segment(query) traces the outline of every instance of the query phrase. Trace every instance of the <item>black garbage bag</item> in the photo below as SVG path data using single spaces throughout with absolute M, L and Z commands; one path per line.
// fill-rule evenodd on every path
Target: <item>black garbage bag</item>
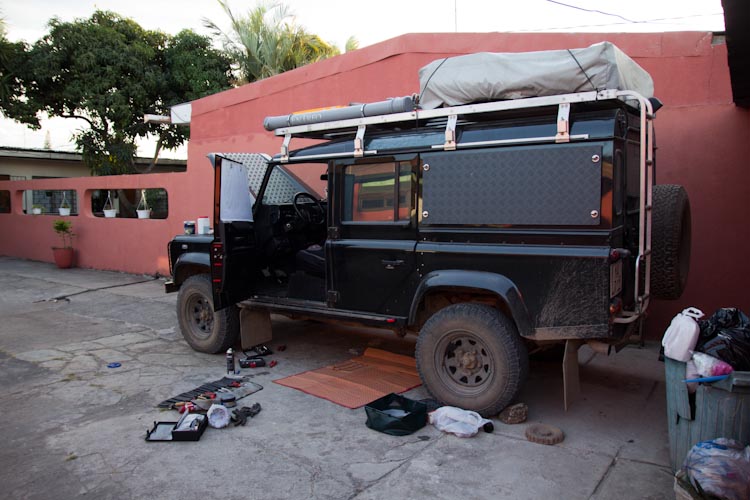
M 716 311 L 710 318 L 699 322 L 700 332 L 695 351 L 705 353 L 728 363 L 737 371 L 750 371 L 750 318 L 737 308 L 723 308 Z

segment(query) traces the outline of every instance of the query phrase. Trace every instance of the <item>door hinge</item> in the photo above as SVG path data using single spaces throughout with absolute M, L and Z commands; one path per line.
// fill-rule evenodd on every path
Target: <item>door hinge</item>
M 339 228 L 337 227 L 328 227 L 328 239 L 338 239 L 340 236 Z
M 338 291 L 330 290 L 328 291 L 327 292 L 327 306 L 332 307 L 338 302 L 340 295 Z

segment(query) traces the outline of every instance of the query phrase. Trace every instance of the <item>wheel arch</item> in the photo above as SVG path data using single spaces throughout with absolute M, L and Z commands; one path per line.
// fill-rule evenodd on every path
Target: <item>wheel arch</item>
M 529 314 L 520 292 L 514 283 L 507 277 L 499 274 L 481 271 L 449 270 L 442 270 L 429 273 L 424 277 L 417 288 L 409 311 L 408 326 L 419 326 L 431 315 L 452 303 L 477 301 L 471 299 L 484 298 L 478 302 L 495 302 L 490 304 L 501 309 L 515 325 L 522 338 L 532 335 L 534 331 Z M 435 303 L 435 297 L 447 298 L 448 302 Z M 463 297 L 471 296 L 468 300 Z
M 198 274 L 210 274 L 210 257 L 208 253 L 196 252 L 187 252 L 178 257 L 173 267 L 173 282 L 177 287 L 181 286 L 184 281 L 191 276 Z

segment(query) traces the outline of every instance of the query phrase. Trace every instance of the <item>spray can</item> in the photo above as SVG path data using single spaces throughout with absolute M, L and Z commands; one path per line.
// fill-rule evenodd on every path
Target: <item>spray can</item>
M 227 371 L 228 374 L 234 374 L 235 372 L 235 363 L 233 349 L 229 348 L 226 353 L 226 357 Z

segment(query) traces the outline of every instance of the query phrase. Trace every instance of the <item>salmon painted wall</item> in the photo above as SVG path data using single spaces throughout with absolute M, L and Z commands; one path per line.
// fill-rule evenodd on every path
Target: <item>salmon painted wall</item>
M 194 194 L 200 187 L 189 182 L 187 172 L 143 175 L 70 178 L 20 181 L 0 181 L 0 190 L 9 190 L 11 198 L 11 214 L 0 214 L 0 255 L 10 256 L 41 261 L 53 262 L 51 247 L 60 245 L 60 240 L 52 228 L 53 221 L 58 219 L 71 220 L 75 236 L 73 244 L 76 251 L 76 265 L 80 267 L 127 272 L 131 273 L 169 275 L 169 266 L 166 251 L 168 241 L 183 230 L 183 221 L 210 213 L 204 204 L 196 203 Z M 147 188 L 165 188 L 168 194 L 168 219 L 136 219 L 95 217 L 91 209 L 91 195 L 93 190 L 108 189 L 142 189 Z M 56 215 L 26 215 L 22 206 L 23 192 L 27 190 L 76 190 L 78 202 L 78 215 L 63 217 Z M 210 195 L 204 197 L 210 205 Z
M 329 105 L 374 101 L 419 92 L 418 69 L 436 58 L 481 51 L 513 52 L 581 47 L 605 40 L 613 42 L 643 66 L 654 78 L 657 95 L 666 105 L 657 113 L 657 178 L 660 183 L 682 183 L 690 194 L 693 212 L 693 246 L 691 272 L 687 293 L 678 301 L 653 303 L 649 331 L 661 332 L 676 312 L 691 304 L 710 312 L 720 306 L 735 305 L 749 311 L 750 300 L 745 283 L 750 277 L 750 265 L 743 254 L 750 247 L 743 223 L 750 207 L 750 175 L 745 154 L 750 143 L 750 113 L 732 104 L 725 44 L 713 40 L 712 33 L 684 32 L 657 34 L 507 34 L 409 34 L 194 102 L 187 174 L 168 174 L 145 187 L 166 187 L 169 192 L 170 217 L 164 221 L 106 220 L 83 215 L 76 218 L 82 232 L 93 235 L 79 238 L 81 266 L 137 272 L 165 272 L 166 242 L 182 229 L 182 221 L 210 213 L 212 202 L 212 170 L 205 157 L 208 152 L 264 152 L 272 155 L 278 152 L 282 141 L 262 128 L 263 117 Z M 41 222 L 21 214 L 0 215 L 0 226 L 5 236 L 0 242 L 0 254 L 51 261 L 48 249 L 54 237 L 48 229 L 49 221 Z M 78 186 L 80 197 L 86 189 L 102 188 L 104 178 L 66 181 Z M 108 247 L 128 249 L 114 257 L 87 255 L 98 252 L 105 243 Z M 307 183 L 314 184 L 320 172 L 298 168 L 295 172 Z M 40 184 L 0 181 L 1 190 Z M 146 254 L 136 251 L 135 237 L 150 249 Z M 308 141 L 292 140 L 292 149 L 308 145 Z M 142 185 L 144 176 L 131 176 L 129 182 Z

